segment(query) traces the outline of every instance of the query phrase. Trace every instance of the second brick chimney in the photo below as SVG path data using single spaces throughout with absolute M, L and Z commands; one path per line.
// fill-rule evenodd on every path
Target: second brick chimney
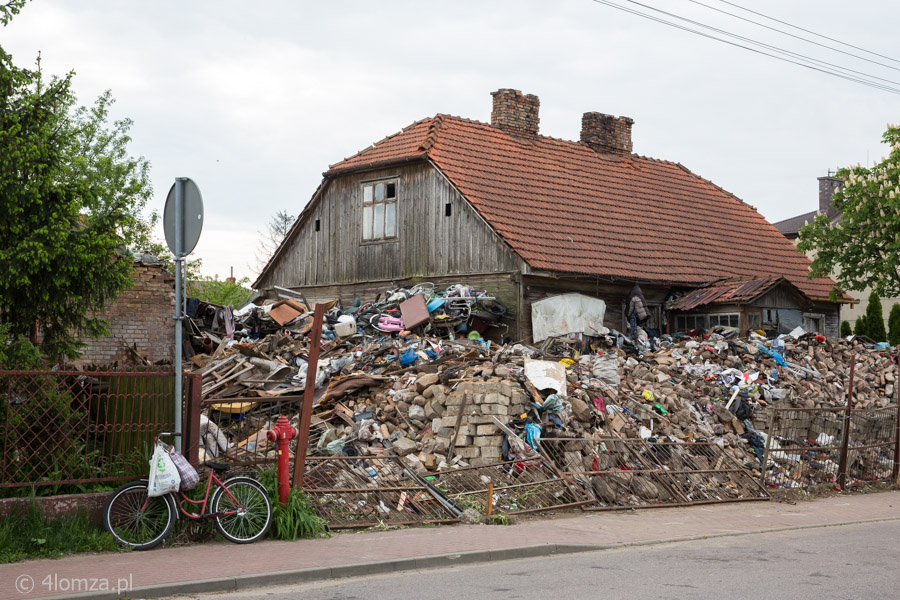
M 513 135 L 525 137 L 537 137 L 539 126 L 539 112 L 540 102 L 538 96 L 531 94 L 523 94 L 520 90 L 510 89 L 500 89 L 491 93 L 493 100 L 493 108 L 491 116 L 491 125 Z
M 624 155 L 632 152 L 633 146 L 631 137 L 632 131 L 633 119 L 624 116 L 620 117 L 596 112 L 588 112 L 583 114 L 580 141 L 598 152 Z
M 832 197 L 840 188 L 842 181 L 832 176 L 830 170 L 828 176 L 818 178 L 819 194 L 819 212 L 827 215 L 829 219 L 833 219 L 838 213 L 832 204 Z

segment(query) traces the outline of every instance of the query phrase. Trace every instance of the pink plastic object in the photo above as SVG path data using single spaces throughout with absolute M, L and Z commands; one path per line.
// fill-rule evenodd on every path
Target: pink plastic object
M 402 319 L 388 316 L 383 316 L 379 318 L 378 324 L 378 328 L 384 331 L 402 331 L 404 328 L 404 324 Z

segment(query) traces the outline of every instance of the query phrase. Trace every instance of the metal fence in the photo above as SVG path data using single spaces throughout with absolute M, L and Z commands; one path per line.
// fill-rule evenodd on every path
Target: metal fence
M 460 508 L 475 508 L 481 513 L 486 514 L 494 510 L 508 514 L 520 514 L 583 506 L 594 502 L 593 495 L 564 477 L 546 458 L 539 457 L 533 460 L 501 462 L 495 464 L 443 470 L 433 475 L 433 485 L 442 492 Z
M 267 468 L 275 465 L 277 458 L 275 444 L 269 442 L 265 432 L 272 428 L 279 416 L 286 416 L 293 426 L 299 428 L 298 418 L 304 396 L 294 395 L 272 397 L 214 398 L 203 400 L 196 399 L 188 409 L 199 431 L 198 461 L 212 460 L 231 464 L 236 468 L 250 467 Z M 324 444 L 333 439 L 325 434 L 330 430 L 353 423 L 352 417 L 332 408 L 312 414 L 307 447 L 309 456 L 321 454 L 320 441 Z M 289 449 L 292 466 L 296 451 L 297 438 L 291 440 Z
M 334 529 L 361 528 L 377 526 L 392 526 L 456 522 L 460 512 L 435 486 L 411 472 L 395 457 L 357 457 L 336 456 L 332 457 L 310 457 L 306 463 L 303 490 L 313 498 L 317 512 Z
M 28 371 L 12 370 L 0 371 L 0 490 L 28 486 L 40 486 L 54 493 L 83 490 L 86 484 L 127 480 L 146 475 L 154 436 L 160 432 L 174 430 L 174 375 L 156 368 L 148 371 Z M 187 387 L 194 381 L 188 377 Z
M 839 485 L 843 487 L 896 480 L 900 455 L 900 444 L 898 440 L 898 410 L 896 405 L 878 409 L 816 408 L 770 408 L 764 459 L 763 480 L 766 485 L 779 488 L 807 488 L 819 485 Z
M 769 494 L 735 459 L 714 442 L 650 442 L 639 439 L 608 438 L 600 439 L 579 439 L 541 439 L 542 446 L 563 472 L 596 497 L 596 503 L 584 507 L 585 510 L 611 510 L 623 508 L 675 506 L 747 500 L 769 500 Z

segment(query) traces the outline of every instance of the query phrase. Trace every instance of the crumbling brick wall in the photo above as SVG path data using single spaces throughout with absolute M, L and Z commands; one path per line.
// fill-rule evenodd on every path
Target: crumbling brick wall
M 132 347 L 149 361 L 172 360 L 174 345 L 174 276 L 155 261 L 137 260 L 134 265 L 133 277 L 134 283 L 132 288 L 123 292 L 115 302 L 101 314 L 109 323 L 110 336 L 85 340 L 87 344 L 76 364 L 88 364 L 107 365 L 117 361 L 121 363 L 141 363 L 125 345 Z

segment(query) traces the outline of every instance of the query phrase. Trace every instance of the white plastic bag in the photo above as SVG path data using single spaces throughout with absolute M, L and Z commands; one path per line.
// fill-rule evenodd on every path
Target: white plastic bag
M 161 496 L 178 490 L 182 481 L 174 463 L 163 445 L 157 443 L 150 464 L 150 470 L 148 486 L 148 496 L 151 497 Z

